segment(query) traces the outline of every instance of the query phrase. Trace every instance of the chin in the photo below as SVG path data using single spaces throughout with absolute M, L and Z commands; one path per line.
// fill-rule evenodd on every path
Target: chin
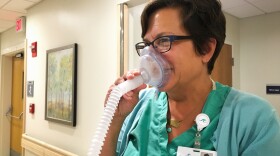
M 167 92 L 170 88 L 169 85 L 170 87 L 169 82 L 168 82 L 163 86 L 158 88 L 159 91 L 163 92 Z

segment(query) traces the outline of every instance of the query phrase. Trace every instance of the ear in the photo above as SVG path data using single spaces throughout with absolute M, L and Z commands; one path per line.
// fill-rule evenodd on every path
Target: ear
M 208 63 L 212 57 L 215 51 L 217 42 L 215 38 L 210 38 L 206 46 L 205 51 L 206 49 L 204 56 L 203 54 L 202 59 L 203 63 Z

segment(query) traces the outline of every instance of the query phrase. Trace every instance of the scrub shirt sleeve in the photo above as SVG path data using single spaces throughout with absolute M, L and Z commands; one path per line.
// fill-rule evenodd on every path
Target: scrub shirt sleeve
M 271 156 L 279 156 L 280 154 L 280 137 L 279 118 L 277 114 L 275 111 L 271 114 L 265 114 L 269 117 L 266 124 L 263 127 L 257 136 L 254 140 L 246 149 L 242 154 L 242 156 L 266 156 L 264 155 Z
M 213 138 L 213 144 L 217 151 L 219 156 L 280 156 L 280 127 L 279 116 L 276 111 L 269 102 L 257 96 L 243 92 L 232 89 L 227 98 L 222 109 L 220 117 L 218 126 Z

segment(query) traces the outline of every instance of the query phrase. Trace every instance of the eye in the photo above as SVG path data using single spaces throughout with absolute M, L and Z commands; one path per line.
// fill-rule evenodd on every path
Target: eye
M 165 37 L 159 39 L 159 43 L 162 43 L 169 42 L 169 38 Z
M 156 43 L 158 46 L 163 47 L 168 47 L 170 44 L 170 39 L 167 37 L 162 37 L 161 39 L 160 37 Z

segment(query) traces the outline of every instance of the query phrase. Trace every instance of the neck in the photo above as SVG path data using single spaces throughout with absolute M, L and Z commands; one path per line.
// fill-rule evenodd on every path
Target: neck
M 193 122 L 195 116 L 200 113 L 201 113 L 203 107 L 206 101 L 208 95 L 212 89 L 212 83 L 209 77 L 203 81 L 197 81 L 200 83 L 191 83 L 195 85 L 190 85 L 186 88 L 179 87 L 174 91 L 167 92 L 168 96 L 169 108 L 170 117 L 171 119 L 182 120 L 188 117 L 190 121 L 192 120 Z

